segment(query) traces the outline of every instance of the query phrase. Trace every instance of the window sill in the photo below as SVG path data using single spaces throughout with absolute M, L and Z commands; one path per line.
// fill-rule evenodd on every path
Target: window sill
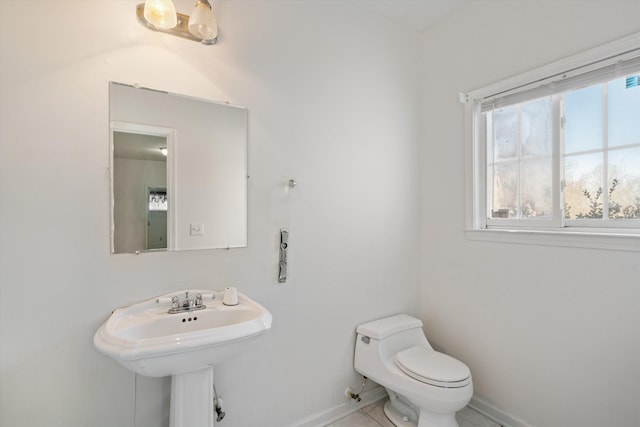
M 465 239 L 476 241 L 481 241 L 505 243 L 584 248 L 626 251 L 640 252 L 640 234 L 630 234 L 592 231 L 540 230 L 506 229 L 464 229 Z

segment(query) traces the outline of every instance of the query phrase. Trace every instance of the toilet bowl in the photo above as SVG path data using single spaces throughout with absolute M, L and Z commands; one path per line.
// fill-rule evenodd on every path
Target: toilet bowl
M 355 350 L 354 367 L 357 372 L 385 387 L 389 395 L 389 400 L 385 405 L 385 414 L 397 427 L 459 427 L 454 414 L 467 405 L 473 394 L 472 378 L 467 366 L 454 358 L 433 350 L 422 330 L 423 323 L 419 320 L 404 313 L 358 325 L 356 329 L 357 336 Z

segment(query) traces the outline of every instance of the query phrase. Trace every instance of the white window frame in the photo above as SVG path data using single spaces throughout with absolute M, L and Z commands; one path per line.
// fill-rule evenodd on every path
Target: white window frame
M 530 224 L 518 220 L 517 228 L 512 222 L 487 218 L 486 150 L 484 137 L 485 127 L 481 112 L 481 103 L 507 96 L 515 97 L 535 89 L 543 89 L 552 83 L 559 84 L 572 78 L 579 78 L 585 74 L 635 58 L 640 58 L 640 32 L 615 41 L 476 90 L 460 94 L 460 100 L 465 106 L 465 128 L 466 212 L 465 236 L 469 239 L 505 242 L 636 251 L 640 251 L 640 228 L 608 227 L 580 227 L 580 220 L 569 220 L 570 227 L 563 227 L 565 221 L 559 220 L 546 226 L 538 223 Z M 560 126 L 554 126 L 553 142 L 554 158 L 554 174 L 559 174 L 560 168 L 557 163 L 561 161 L 560 144 L 561 136 Z M 559 186 L 554 185 L 554 200 L 559 201 Z M 559 183 L 562 177 L 554 176 L 554 182 Z M 558 102 L 554 101 L 554 111 L 558 108 Z M 560 115 L 554 115 L 554 121 Z

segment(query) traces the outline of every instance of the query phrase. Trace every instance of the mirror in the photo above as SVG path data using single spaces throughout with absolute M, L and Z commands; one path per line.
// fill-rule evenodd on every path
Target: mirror
M 155 251 L 246 247 L 247 241 L 247 110 L 242 107 L 111 82 L 109 88 L 110 103 L 111 193 L 111 253 L 137 253 Z

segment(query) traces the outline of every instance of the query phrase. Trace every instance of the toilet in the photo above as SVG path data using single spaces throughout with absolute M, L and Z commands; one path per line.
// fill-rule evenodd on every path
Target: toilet
M 467 405 L 473 395 L 473 388 L 470 370 L 465 364 L 454 358 L 433 350 L 422 330 L 422 321 L 406 314 L 399 314 L 358 325 L 356 329 L 357 338 L 355 348 L 354 367 L 357 372 L 383 386 L 387 391 L 389 398 L 384 407 L 385 414 L 393 424 L 399 427 L 459 427 L 454 414 Z

